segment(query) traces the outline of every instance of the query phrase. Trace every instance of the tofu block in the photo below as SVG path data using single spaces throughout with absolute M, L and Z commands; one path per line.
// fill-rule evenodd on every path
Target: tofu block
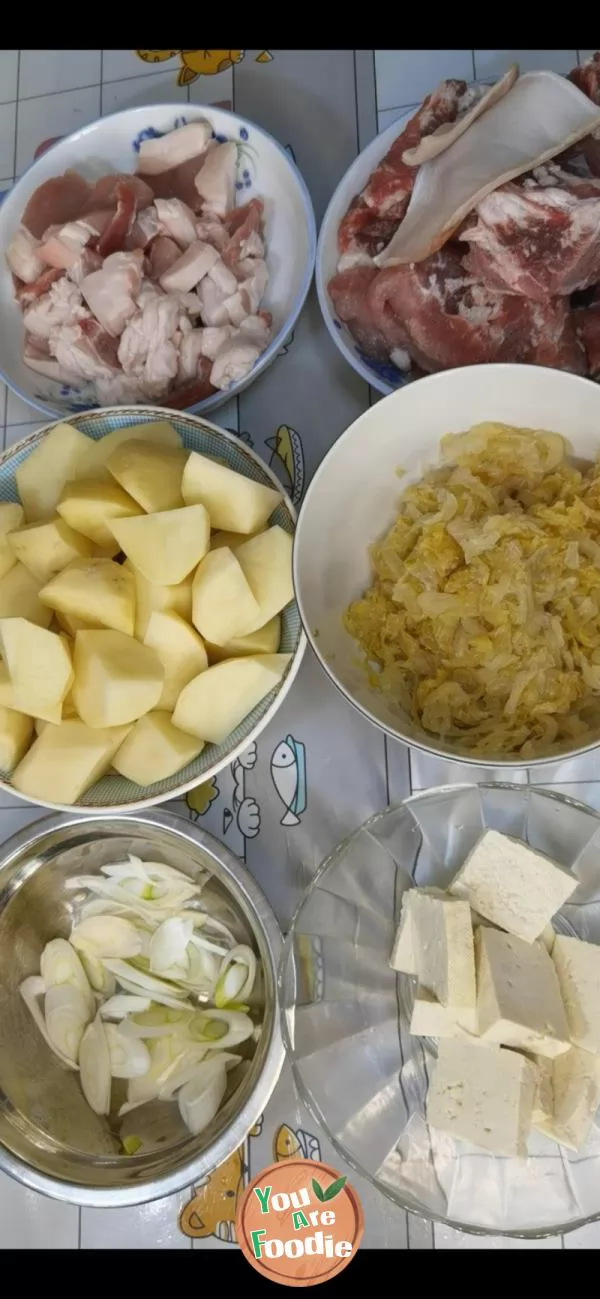
M 129 570 L 109 559 L 91 559 L 73 562 L 40 590 L 40 600 L 51 610 L 79 619 L 90 627 L 104 627 L 133 636 L 135 624 L 135 584 L 133 576 Z
M 559 910 L 575 890 L 577 880 L 549 859 L 522 842 L 488 829 L 476 844 L 450 886 L 449 892 L 457 897 L 466 898 L 474 910 L 499 927 L 529 942 L 538 938 L 555 913 Z
M 172 719 L 175 726 L 208 742 L 220 744 L 231 734 L 268 693 L 278 685 L 291 659 L 290 654 L 273 654 L 231 659 L 211 667 L 192 680 L 181 692 Z
M 479 1032 L 483 1039 L 554 1058 L 570 1046 L 569 1030 L 553 962 L 542 943 L 529 943 L 513 935 L 487 927 L 478 929 L 476 938 L 477 974 L 477 1008 Z
M 450 1006 L 461 1012 L 474 1010 L 476 1002 L 475 967 L 473 934 L 469 904 L 456 899 L 438 898 L 416 890 L 411 906 L 415 958 L 419 983 L 445 1006 Z
M 155 611 L 150 616 L 144 640 L 144 644 L 155 650 L 163 665 L 165 674 L 163 688 L 157 707 L 171 713 L 184 686 L 196 676 L 208 667 L 208 658 L 202 639 L 194 629 L 176 613 Z
M 553 1074 L 555 1062 L 566 1060 L 571 1051 L 563 1053 L 554 1059 L 534 1054 L 529 1057 L 535 1066 L 537 1073 L 537 1080 L 532 1119 L 533 1126 L 537 1126 L 552 1119 L 554 1111 Z
M 423 893 L 442 899 L 447 895 L 441 890 L 433 888 L 408 888 L 402 894 L 400 915 L 389 963 L 392 968 L 399 972 L 414 976 L 418 974 L 413 936 L 412 908 L 414 900 L 418 894 Z
M 576 938 L 556 934 L 552 956 L 573 1044 L 594 1054 L 600 1054 L 600 946 Z
M 148 581 L 164 585 L 174 585 L 184 580 L 192 571 L 208 551 L 210 539 L 210 519 L 203 505 L 198 504 L 152 514 L 146 514 L 136 518 L 113 520 L 111 526 L 115 538 L 135 568 L 139 570 Z
M 28 522 L 51 517 L 55 514 L 58 501 L 66 482 L 78 476 L 85 461 L 93 450 L 94 442 L 70 424 L 60 422 L 42 439 L 31 453 L 16 470 L 17 489 Z
M 204 742 L 174 727 L 169 712 L 156 710 L 142 717 L 136 722 L 113 759 L 113 766 L 115 770 L 138 785 L 145 787 L 168 778 L 192 761 L 202 750 Z
M 282 498 L 282 493 L 255 481 L 206 456 L 192 451 L 186 464 L 182 481 L 182 495 L 187 504 L 202 503 L 209 513 L 212 529 L 248 534 L 256 532 L 265 525 Z
M 544 945 L 549 954 L 552 954 L 553 949 L 556 936 L 556 932 L 551 924 L 547 924 L 544 928 L 538 940 Z
M 254 632 L 237 636 L 222 646 L 206 641 L 206 648 L 210 663 L 216 663 L 228 658 L 259 654 L 268 654 L 277 652 L 279 648 L 281 639 L 281 620 L 278 614 L 261 628 Z
M 43 627 L 48 628 L 52 620 L 52 610 L 40 600 L 39 593 L 43 586 L 22 564 L 16 563 L 0 580 L 0 618 L 22 617 Z
M 575 1151 L 581 1150 L 588 1138 L 600 1100 L 600 1061 L 599 1057 L 573 1046 L 569 1051 L 557 1058 L 553 1063 L 552 1074 L 553 1112 L 540 1120 L 534 1106 L 534 1125 L 555 1141 Z
M 0 771 L 5 774 L 9 774 L 20 761 L 26 752 L 33 736 L 34 728 L 33 718 L 18 711 L 0 706 Z
M 235 554 L 259 607 L 258 618 L 246 631 L 254 631 L 281 611 L 293 599 L 292 556 L 293 538 L 284 529 L 276 525 L 246 542 L 237 548 Z
M 42 628 L 23 618 L 0 619 L 0 648 L 9 673 L 15 710 L 57 724 L 62 720 L 62 709 L 63 701 L 73 682 L 73 672 L 70 652 L 66 641 L 61 635 Z
M 180 583 L 168 586 L 149 581 L 127 561 L 121 567 L 132 574 L 135 587 L 135 636 L 142 641 L 146 633 L 151 613 L 155 611 L 176 613 L 191 625 L 192 611 L 192 592 L 193 574 L 191 574 Z
M 245 576 L 238 559 L 229 548 L 224 547 L 207 553 L 199 564 L 194 577 L 192 597 L 192 620 L 202 636 L 213 643 L 224 645 L 238 635 L 247 633 L 260 615 L 260 607 Z
M 417 986 L 410 1025 L 411 1035 L 439 1038 L 477 1036 L 476 1010 L 463 1013 L 460 1024 L 452 1008 L 443 1005 L 425 989 Z
M 489 1048 L 461 1039 L 440 1039 L 437 1061 L 431 1078 L 427 1102 L 427 1120 L 432 1127 L 500 1156 L 525 1158 L 527 1154 L 527 1139 L 530 1128 L 536 1089 L 536 1072 L 532 1062 L 514 1051 Z
M 143 513 L 141 506 L 113 480 L 82 479 L 66 484 L 57 505 L 58 513 L 72 529 L 86 537 L 93 543 L 114 554 L 118 553 L 119 546 L 107 523 L 111 519 L 136 516 Z
M 164 419 L 116 429 L 94 442 L 92 452 L 83 463 L 85 476 L 104 477 L 110 481 L 110 474 L 107 465 L 108 460 L 121 445 L 135 441 L 141 441 L 162 446 L 181 447 L 181 438 L 171 423 Z
M 189 452 L 179 448 L 141 441 L 126 442 L 113 451 L 106 462 L 108 470 L 119 485 L 148 514 L 182 507 L 184 503 L 181 491 L 182 476 Z
M 128 727 L 90 730 L 81 720 L 64 721 L 58 726 L 46 725 L 13 773 L 12 784 L 15 789 L 29 798 L 45 803 L 73 805 L 109 768 L 114 755 L 126 736 Z
M 91 556 L 93 549 L 91 541 L 72 529 L 60 516 L 56 515 L 53 519 L 39 521 L 25 525 L 9 534 L 8 541 L 16 559 L 24 565 L 40 582 L 45 583 L 71 563 Z
M 157 653 L 129 636 L 114 630 L 79 631 L 76 636 L 73 662 L 75 677 L 72 689 L 74 705 L 81 719 L 91 728 L 106 728 L 122 726 L 134 721 L 157 706 L 163 687 L 164 669 Z
M 4 503 L 0 504 L 0 579 L 6 575 L 16 562 L 16 557 L 8 541 L 8 534 L 19 528 L 24 523 L 24 512 L 21 505 L 14 503 Z

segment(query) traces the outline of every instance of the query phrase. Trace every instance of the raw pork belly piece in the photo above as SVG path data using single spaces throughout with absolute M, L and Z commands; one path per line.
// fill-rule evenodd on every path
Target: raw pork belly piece
M 28 201 L 22 217 L 22 223 L 31 234 L 40 239 L 51 225 L 62 225 L 79 217 L 84 209 L 91 193 L 91 187 L 85 179 L 75 172 L 67 171 L 64 175 L 47 180 L 36 189 Z
M 377 278 L 386 273 L 380 271 L 373 265 L 355 267 L 340 272 L 329 281 L 328 288 L 336 313 L 347 326 L 360 347 L 372 359 L 386 361 L 389 356 L 389 346 L 372 309 L 368 291 Z
M 600 192 L 593 197 L 580 197 L 570 189 L 556 186 L 540 185 L 531 182 L 525 187 L 508 184 L 487 195 L 477 206 L 477 223 L 463 229 L 460 238 L 470 244 L 470 250 L 465 260 L 465 268 L 490 288 L 512 292 L 540 302 L 590 286 L 600 278 Z

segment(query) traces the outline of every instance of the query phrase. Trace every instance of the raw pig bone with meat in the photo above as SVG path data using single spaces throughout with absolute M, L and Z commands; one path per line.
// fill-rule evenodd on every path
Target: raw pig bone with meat
M 92 384 L 99 402 L 114 404 L 161 400 L 180 409 L 197 403 L 217 389 L 226 389 L 249 373 L 271 340 L 271 315 L 260 308 L 267 286 L 262 202 L 256 198 L 238 209 L 234 206 L 237 147 L 233 143 L 216 144 L 209 121 L 198 120 L 159 137 L 144 140 L 139 148 L 138 175 L 114 173 L 90 183 L 73 171 L 47 181 L 32 194 L 6 255 L 25 322 L 24 363 L 42 376 L 65 384 Z
M 425 102 L 404 129 L 339 224 L 339 269 L 328 287 L 338 317 L 345 322 L 367 358 L 428 372 L 460 365 L 502 360 L 548 365 L 581 373 L 600 374 L 600 93 L 600 53 L 565 80 L 550 73 L 527 74 L 511 86 L 509 73 L 503 83 L 504 95 L 493 97 L 455 81 L 444 82 Z M 418 224 L 411 216 L 428 193 L 439 195 L 444 176 L 443 203 L 424 205 Z M 406 166 L 420 157 L 430 157 L 424 167 Z M 535 109 L 531 123 L 524 108 Z

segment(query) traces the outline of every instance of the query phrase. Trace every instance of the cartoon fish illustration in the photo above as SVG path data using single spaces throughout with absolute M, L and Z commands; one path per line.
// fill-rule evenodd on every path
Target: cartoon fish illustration
M 278 427 L 274 436 L 265 440 L 265 444 L 272 452 L 269 463 L 282 480 L 283 485 L 290 496 L 294 504 L 299 504 L 303 494 L 305 482 L 305 466 L 302 442 L 299 434 L 290 426 L 283 424 Z
M 183 86 L 189 85 L 200 76 L 211 76 L 216 75 L 239 63 L 244 58 L 246 50 L 135 50 L 137 56 L 145 62 L 152 63 L 166 61 L 176 56 L 180 57 L 181 65 L 177 80 L 178 85 Z M 255 62 L 264 63 L 270 62 L 273 57 L 269 51 L 262 51 L 256 58 Z
M 307 802 L 305 746 L 291 735 L 287 735 L 285 740 L 278 744 L 271 757 L 271 776 L 276 790 L 286 810 L 280 824 L 284 826 L 294 826 L 300 824 L 301 814 L 306 810 Z
M 213 1172 L 204 1184 L 195 1190 L 194 1196 L 182 1210 L 179 1219 L 180 1230 L 186 1235 L 198 1239 L 214 1236 L 218 1239 L 230 1243 L 236 1243 L 235 1222 L 237 1205 L 244 1186 L 248 1170 L 245 1146 L 241 1146 Z
M 189 810 L 198 816 L 202 816 L 206 814 L 210 806 L 219 796 L 219 789 L 214 776 L 213 778 L 200 784 L 188 792 L 186 796 L 186 800 Z
M 288 1159 L 301 1158 L 309 1158 L 320 1162 L 321 1156 L 321 1150 L 318 1138 L 304 1129 L 295 1129 L 283 1122 L 275 1132 L 273 1140 L 273 1154 L 275 1162 L 281 1162 Z

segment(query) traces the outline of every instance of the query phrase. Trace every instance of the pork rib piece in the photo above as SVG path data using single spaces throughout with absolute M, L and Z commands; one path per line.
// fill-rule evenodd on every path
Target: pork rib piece
M 538 302 L 544 302 L 557 295 L 566 296 L 576 290 L 590 286 L 600 279 L 600 192 L 594 193 L 594 182 L 577 181 L 573 176 L 568 186 L 544 185 L 529 180 L 526 187 L 508 183 L 484 197 L 476 208 L 477 222 L 463 229 L 460 237 L 469 243 L 470 251 L 465 260 L 466 269 L 490 288 L 519 294 Z M 594 197 L 579 197 L 590 191 Z
M 338 232 L 338 248 L 342 258 L 341 270 L 350 268 L 353 263 L 366 262 L 385 247 L 395 232 L 406 211 L 417 172 L 416 168 L 405 163 L 402 156 L 407 150 L 415 148 L 425 136 L 430 135 L 442 125 L 455 122 L 461 111 L 468 107 L 472 98 L 465 81 L 453 79 L 442 82 L 438 88 L 427 97 L 415 115 L 411 118 L 386 155 L 370 177 L 360 194 L 355 197 L 340 224 Z
M 333 303 L 336 314 L 347 326 L 350 332 L 364 352 L 374 360 L 388 361 L 390 349 L 373 312 L 368 294 L 369 287 L 383 274 L 374 265 L 360 266 L 360 265 L 340 272 L 329 281 L 328 291 Z

